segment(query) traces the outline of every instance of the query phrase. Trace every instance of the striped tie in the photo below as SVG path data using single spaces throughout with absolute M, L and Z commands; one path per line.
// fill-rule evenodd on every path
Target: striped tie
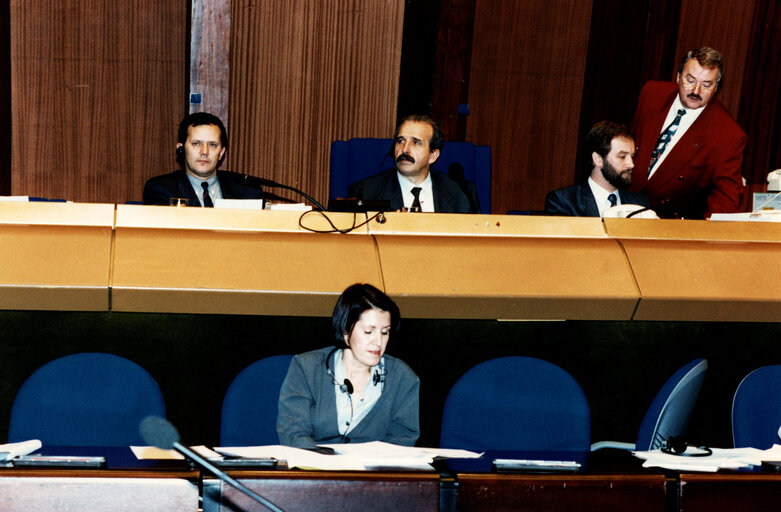
M 683 109 L 679 109 L 675 118 L 672 122 L 660 135 L 657 141 L 656 146 L 653 151 L 651 157 L 648 170 L 648 176 L 650 177 L 655 164 L 663 153 L 671 139 L 677 130 L 679 124 L 682 117 L 687 112 Z
M 214 206 L 211 198 L 209 194 L 209 184 L 206 182 L 202 182 L 201 185 L 203 189 L 203 206 L 209 208 L 213 207 Z

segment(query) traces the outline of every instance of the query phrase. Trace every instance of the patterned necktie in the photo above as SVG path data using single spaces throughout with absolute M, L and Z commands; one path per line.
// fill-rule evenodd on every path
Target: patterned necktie
M 415 211 L 422 211 L 421 205 L 419 197 L 420 193 L 423 189 L 420 187 L 414 187 L 410 190 L 413 195 L 414 199 L 412 203 L 411 208 Z
M 663 153 L 671 139 L 677 130 L 679 124 L 682 117 L 686 113 L 685 109 L 679 109 L 675 118 L 672 122 L 660 135 L 651 156 L 648 171 L 649 178 L 655 164 Z
M 213 207 L 214 206 L 211 198 L 209 194 L 209 184 L 206 182 L 202 182 L 201 185 L 203 189 L 203 206 L 209 208 Z
M 615 193 L 611 193 L 610 195 L 609 193 L 608 199 L 610 203 L 610 206 L 613 207 L 617 205 L 617 198 Z

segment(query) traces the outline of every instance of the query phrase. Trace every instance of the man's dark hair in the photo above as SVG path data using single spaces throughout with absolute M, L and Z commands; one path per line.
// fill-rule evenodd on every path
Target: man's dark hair
M 220 141 L 223 148 L 227 148 L 228 144 L 228 136 L 227 131 L 221 120 L 216 116 L 210 113 L 205 112 L 191 113 L 181 121 L 178 131 L 178 143 L 185 144 L 188 134 L 189 127 L 193 126 L 210 125 L 214 125 L 218 127 L 220 132 Z
M 337 302 L 332 315 L 332 340 L 335 346 L 341 348 L 347 348 L 344 336 L 350 334 L 363 312 L 372 309 L 377 309 L 391 313 L 391 328 L 389 340 L 393 339 L 393 335 L 398 331 L 400 324 L 400 313 L 398 307 L 393 300 L 384 293 L 372 285 L 356 283 L 350 286 L 342 293 Z
M 593 168 L 592 152 L 597 152 L 604 160 L 610 152 L 612 145 L 612 140 L 617 137 L 624 137 L 634 141 L 633 136 L 625 125 L 608 121 L 601 121 L 594 124 L 591 128 L 586 138 L 584 147 L 585 151 L 585 155 L 589 169 Z
M 399 131 L 402 125 L 406 122 L 420 122 L 429 124 L 433 130 L 433 134 L 429 143 L 429 151 L 440 150 L 441 152 L 445 142 L 443 133 L 437 123 L 427 115 L 413 114 L 414 115 L 409 115 L 403 118 L 396 128 L 393 138 L 395 140 L 398 136 Z
M 706 46 L 691 50 L 685 54 L 679 66 L 678 73 L 682 74 L 684 66 L 690 59 L 695 59 L 703 67 L 707 69 L 718 68 L 719 73 L 718 76 L 717 83 L 721 82 L 723 71 L 722 57 L 719 52 L 712 48 Z

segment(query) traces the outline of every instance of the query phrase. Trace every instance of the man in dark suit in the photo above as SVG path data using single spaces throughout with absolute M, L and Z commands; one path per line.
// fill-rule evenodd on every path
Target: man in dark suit
M 189 206 L 199 206 L 212 207 L 215 199 L 263 199 L 263 193 L 261 189 L 250 187 L 241 183 L 244 176 L 233 172 L 217 170 L 225 154 L 228 144 L 227 132 L 219 117 L 204 112 L 191 114 L 184 118 L 179 126 L 176 148 L 177 160 L 184 166 L 184 170 L 179 170 L 149 179 L 145 185 L 143 193 L 143 203 L 149 205 L 169 205 L 172 198 L 183 198 L 188 200 Z
M 713 213 L 730 213 L 739 211 L 743 185 L 741 167 L 746 135 L 718 100 L 714 98 L 719 88 L 722 72 L 721 54 L 711 48 L 705 47 L 688 52 L 681 61 L 675 83 L 650 81 L 642 89 L 632 126 L 637 144 L 636 166 L 638 170 L 632 184 L 632 190 L 647 195 L 661 216 L 698 219 L 707 218 Z
M 436 123 L 427 116 L 413 115 L 405 118 L 397 128 L 394 137 L 394 158 L 396 162 L 396 168 L 386 170 L 376 175 L 365 178 L 349 186 L 348 196 L 366 200 L 389 200 L 392 211 L 407 208 L 413 211 L 455 213 L 471 213 L 470 200 L 459 185 L 446 174 L 430 168 L 437 159 L 444 144 L 444 136 Z M 473 204 L 478 204 L 475 196 Z
M 608 121 L 602 121 L 593 125 L 585 141 L 585 152 L 592 170 L 586 183 L 552 191 L 546 196 L 545 211 L 552 214 L 575 216 L 601 217 L 608 208 L 621 204 L 634 204 L 646 207 L 651 205 L 646 197 L 628 191 L 634 168 L 633 160 L 635 147 L 631 134 L 625 126 Z

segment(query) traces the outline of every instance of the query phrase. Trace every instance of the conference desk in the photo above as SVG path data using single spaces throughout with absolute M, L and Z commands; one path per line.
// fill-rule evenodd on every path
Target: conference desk
M 105 467 L 99 469 L 54 467 L 0 467 L 0 509 L 4 512 L 50 512 L 56 510 L 94 512 L 123 512 L 131 510 L 140 510 L 152 512 L 197 512 L 199 508 L 199 489 L 200 473 L 189 468 L 181 461 L 162 462 L 154 461 L 137 461 L 127 447 L 119 448 L 95 447 L 73 447 L 67 448 L 49 447 L 41 450 L 48 455 L 100 455 L 106 458 Z
M 0 259 L 0 309 L 8 309 L 311 316 L 329 316 L 336 298 L 351 282 L 370 282 L 392 295 L 407 318 L 540 320 L 775 321 L 781 318 L 781 224 L 768 222 L 732 222 L 411 213 L 390 212 L 381 216 L 349 213 L 233 210 L 155 206 L 48 203 L 0 203 Z
M 231 476 L 287 512 L 300 511 L 419 511 L 423 512 L 518 511 L 546 512 L 554 510 L 656 512 L 672 512 L 746 510 L 776 510 L 781 489 L 781 474 L 762 472 L 679 473 L 642 468 L 641 462 L 627 453 L 596 453 L 586 454 L 583 472 L 497 473 L 491 469 L 492 453 L 479 460 L 447 460 L 436 463 L 437 470 L 428 472 L 382 471 L 325 471 L 240 469 L 229 471 Z M 268 510 L 247 496 L 210 475 L 204 475 L 180 461 L 137 461 L 126 447 L 80 449 L 77 454 L 90 455 L 108 453 L 105 467 L 98 469 L 0 467 L 0 511 L 48 511 L 53 510 L 113 512 L 130 510 L 228 512 Z M 65 454 L 64 450 L 48 449 L 47 454 Z M 543 455 L 530 453 L 523 456 L 530 458 Z M 123 460 L 117 460 L 116 453 L 123 453 Z

